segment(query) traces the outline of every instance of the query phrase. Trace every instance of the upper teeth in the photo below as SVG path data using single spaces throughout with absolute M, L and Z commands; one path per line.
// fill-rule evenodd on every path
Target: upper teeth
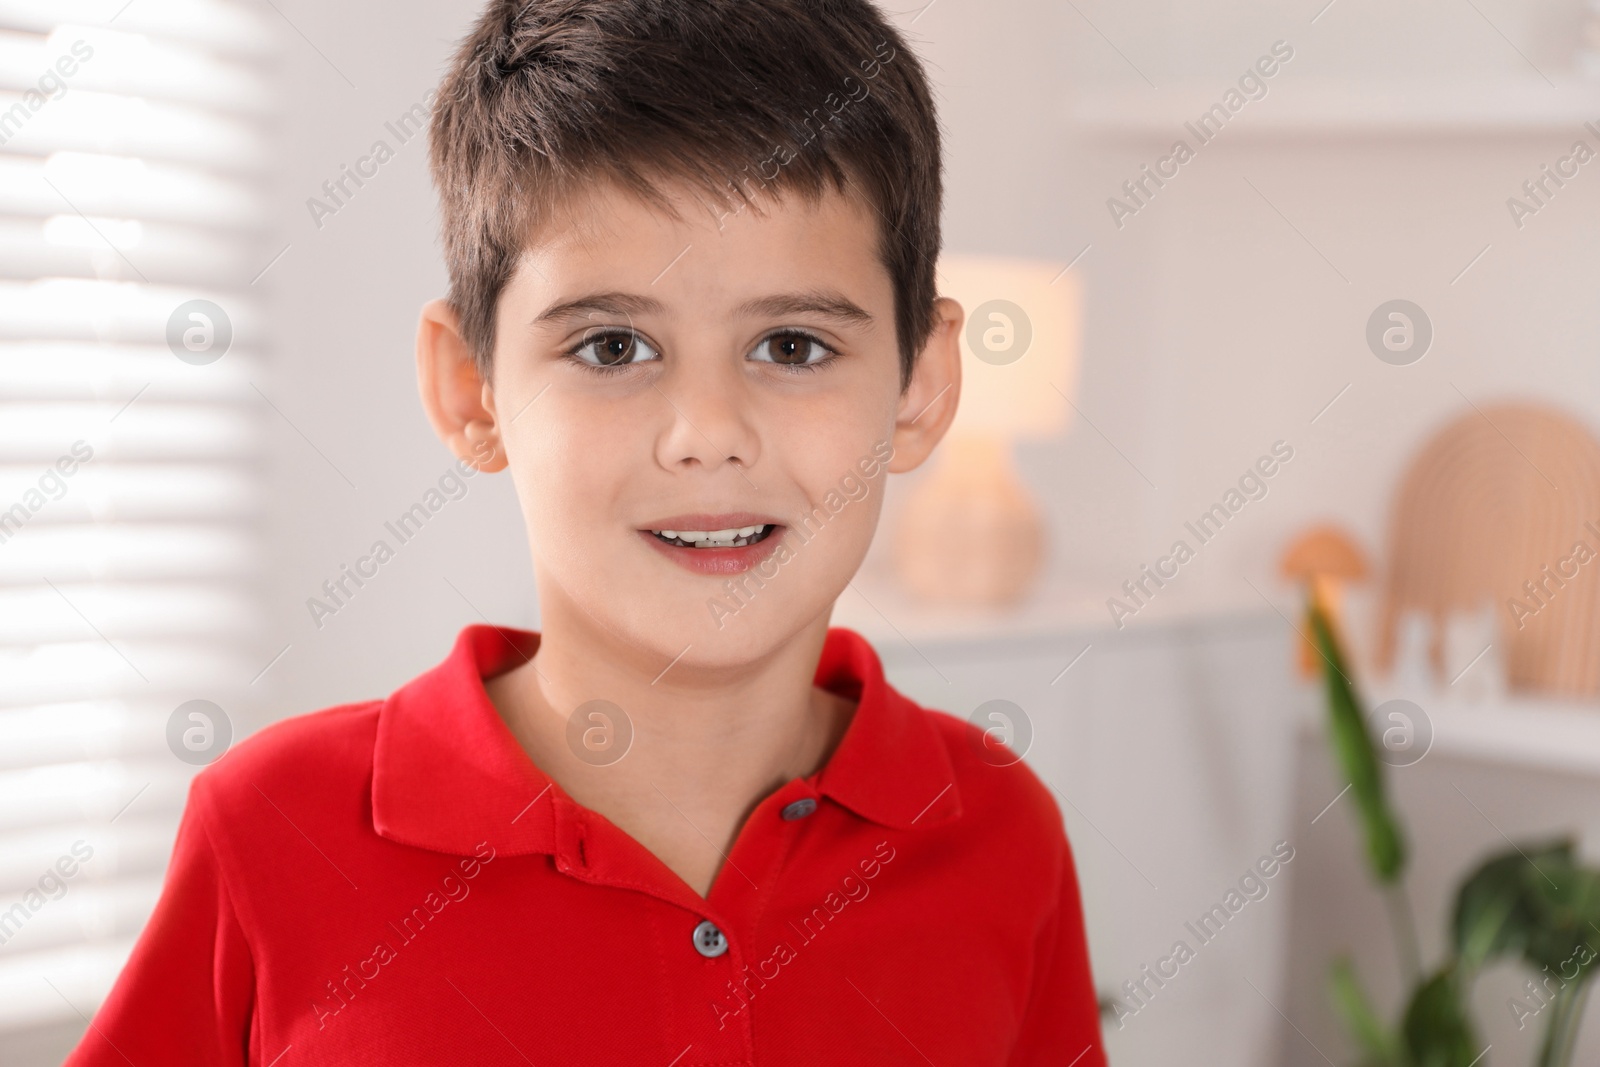
M 665 530 L 653 531 L 663 538 L 678 539 L 690 542 L 715 541 L 731 541 L 744 537 L 752 536 L 764 528 L 764 523 L 750 526 L 712 531 L 679 531 Z

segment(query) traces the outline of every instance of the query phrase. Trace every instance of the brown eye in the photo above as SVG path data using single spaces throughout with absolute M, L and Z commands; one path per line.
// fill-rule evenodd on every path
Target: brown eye
M 611 365 L 628 362 L 635 348 L 633 336 L 612 335 L 596 341 L 595 351 L 598 362 L 604 365 Z
M 826 347 L 806 334 L 784 333 L 770 336 L 761 343 L 753 354 L 758 360 L 791 366 L 803 366 L 822 362 L 828 354 Z
M 572 353 L 581 362 L 591 367 L 619 367 L 634 363 L 649 361 L 659 357 L 654 349 L 635 333 L 620 331 L 591 333 Z

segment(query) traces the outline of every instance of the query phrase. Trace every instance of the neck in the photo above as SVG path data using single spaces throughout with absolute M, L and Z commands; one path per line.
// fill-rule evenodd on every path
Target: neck
M 601 813 L 649 846 L 651 838 L 688 830 L 724 856 L 746 815 L 761 799 L 791 778 L 808 776 L 824 763 L 849 720 L 849 702 L 812 686 L 829 619 L 821 615 L 791 640 L 750 661 L 709 665 L 690 648 L 651 648 L 607 630 L 547 581 L 541 605 L 541 642 L 534 659 L 486 684 L 492 702 L 533 761 L 579 803 Z M 620 759 L 585 757 L 569 743 L 569 720 L 583 704 L 599 698 L 621 709 L 627 722 L 612 724 L 620 731 L 632 727 L 632 744 Z

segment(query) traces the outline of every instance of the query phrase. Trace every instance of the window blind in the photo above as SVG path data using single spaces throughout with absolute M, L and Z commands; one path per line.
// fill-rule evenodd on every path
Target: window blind
M 271 261 L 259 181 L 268 152 L 268 76 L 278 23 L 272 9 L 232 0 L 0 0 L 0 692 L 0 1043 L 40 1028 L 81 1029 L 109 988 L 155 901 L 190 777 L 199 767 L 168 740 L 177 707 L 198 698 L 236 714 L 247 707 L 262 660 L 256 597 L 259 418 L 259 276 Z

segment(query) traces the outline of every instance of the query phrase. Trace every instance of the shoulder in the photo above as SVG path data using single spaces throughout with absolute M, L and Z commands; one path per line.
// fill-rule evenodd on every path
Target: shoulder
M 1059 907 L 1064 887 L 1075 883 L 1076 871 L 1062 816 L 1061 795 L 1023 758 L 1024 732 L 1014 728 L 1011 738 L 1017 749 L 1004 744 L 1004 725 L 987 723 L 990 733 L 953 714 L 912 705 L 934 735 L 946 760 L 957 811 L 927 830 L 926 846 L 941 859 L 942 870 L 948 871 L 970 906 L 982 908 L 996 899 L 1005 899 L 1024 939 L 1033 938 Z
M 381 699 L 336 706 L 290 717 L 265 727 L 231 747 L 226 754 L 197 775 L 193 787 L 194 798 L 224 814 L 242 804 L 258 805 L 263 797 L 271 800 L 280 793 L 293 796 L 297 807 L 314 797 L 343 792 L 370 780 Z
M 1068 859 L 1063 820 L 1054 791 L 1023 761 L 1031 732 L 1019 709 L 1010 721 L 1003 715 L 984 718 L 982 728 L 947 712 L 923 706 L 889 681 L 876 651 L 865 637 L 846 628 L 830 629 L 816 683 L 825 687 L 829 681 L 849 685 L 876 717 L 857 743 L 849 770 L 876 783 L 858 790 L 870 797 L 912 791 L 880 807 L 925 830 L 937 826 L 963 839 L 944 842 L 947 846 L 968 848 L 1000 861 L 1006 858 L 995 850 L 1024 849 L 1029 857 L 1054 866 Z
M 1020 725 L 995 723 L 983 729 L 948 712 L 918 707 L 916 712 L 925 717 L 939 737 L 950 761 L 961 808 L 960 823 L 983 828 L 983 832 L 996 838 L 1002 847 L 1028 849 L 1032 855 L 1063 859 L 1067 849 L 1064 823 L 1055 790 L 1047 784 L 1011 745 L 1017 736 L 1006 732 Z

